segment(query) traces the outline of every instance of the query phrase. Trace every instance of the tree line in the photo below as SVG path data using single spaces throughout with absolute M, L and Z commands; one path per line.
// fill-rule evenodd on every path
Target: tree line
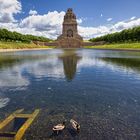
M 44 37 L 31 35 L 27 34 L 28 35 L 24 35 L 20 33 L 14 31 L 14 32 L 9 31 L 6 29 L 0 29 L 0 41 L 10 41 L 21 42 L 30 43 L 31 41 L 35 41 L 48 42 L 52 40 L 47 38 Z
M 140 26 L 136 27 L 130 29 L 126 29 L 120 32 L 116 32 L 116 33 L 109 34 L 99 37 L 90 39 L 89 41 L 94 42 L 104 41 L 110 43 L 120 43 L 127 42 L 125 43 L 132 42 L 139 42 L 140 40 Z

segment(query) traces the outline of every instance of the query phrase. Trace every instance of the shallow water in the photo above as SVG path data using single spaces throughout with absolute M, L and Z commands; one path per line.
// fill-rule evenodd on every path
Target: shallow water
M 26 140 L 41 140 L 45 139 L 62 140 L 91 140 L 95 139 L 100 140 L 114 140 L 112 139 L 121 140 L 131 140 L 140 139 L 140 52 L 123 51 L 97 50 L 87 49 L 67 50 L 56 49 L 52 50 L 14 52 L 6 53 L 0 53 L 0 118 L 1 120 L 17 109 L 24 108 L 26 112 L 30 112 L 37 108 L 41 108 L 41 112 L 30 128 L 26 133 Z M 52 134 L 52 126 L 63 121 L 66 121 L 67 127 L 63 132 L 57 136 Z M 75 133 L 70 126 L 69 121 L 72 118 L 76 120 L 81 124 L 81 129 L 79 134 Z

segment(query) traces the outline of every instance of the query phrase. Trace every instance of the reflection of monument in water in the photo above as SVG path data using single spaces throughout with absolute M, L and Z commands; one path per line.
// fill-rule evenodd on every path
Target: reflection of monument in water
M 62 35 L 59 36 L 57 40 L 57 43 L 59 47 L 66 48 L 76 48 L 81 47 L 83 42 L 83 38 L 78 34 L 77 24 L 76 15 L 74 14 L 72 9 L 70 8 L 69 8 L 66 13 L 64 17 L 63 28 Z
M 76 54 L 74 50 L 70 50 L 68 51 L 64 51 L 64 54 L 63 55 L 59 57 L 62 61 L 63 63 L 64 72 L 66 77 L 68 81 L 70 81 L 75 77 L 77 66 L 78 61 L 82 58 Z

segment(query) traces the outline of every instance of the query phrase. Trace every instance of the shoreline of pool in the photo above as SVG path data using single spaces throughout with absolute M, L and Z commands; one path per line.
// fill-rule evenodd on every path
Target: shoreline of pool
M 109 48 L 84 48 L 87 49 L 100 50 L 104 50 L 117 51 L 140 51 L 140 49 L 136 49 L 122 48 L 113 48 L 115 49 Z
M 34 48 L 28 49 L 30 48 L 26 48 L 24 49 L 0 49 L 0 52 L 11 52 L 24 51 L 33 51 L 36 50 L 34 51 L 39 50 L 49 50 L 54 48 Z
M 114 51 L 136 51 L 140 52 L 140 49 L 136 49 L 122 48 L 124 49 L 120 48 L 121 49 L 117 48 L 113 48 L 115 49 L 109 48 L 86 48 L 82 47 L 84 48 L 59 48 L 62 49 L 84 49 L 99 50 L 103 50 L 107 51 L 105 50 Z M 42 50 L 46 50 L 55 49 L 53 48 L 34 48 L 28 49 L 30 48 L 27 48 L 23 49 L 0 49 L 0 53 L 5 52 L 11 52 L 26 51 L 35 51 Z

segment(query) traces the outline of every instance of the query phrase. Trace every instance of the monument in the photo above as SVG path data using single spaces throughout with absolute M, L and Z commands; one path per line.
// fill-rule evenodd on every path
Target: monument
M 78 33 L 77 24 L 76 15 L 74 14 L 72 9 L 70 8 L 69 8 L 66 13 L 64 17 L 63 26 L 62 33 L 63 34 L 58 37 L 56 43 L 57 41 L 58 47 L 65 48 L 79 48 L 81 47 L 83 43 L 83 39 Z
M 51 42 L 47 42 L 33 41 L 34 44 L 44 46 L 55 46 L 59 48 L 80 48 L 84 46 L 91 46 L 102 45 L 106 43 L 105 41 L 93 42 L 88 42 L 90 41 L 84 42 L 83 39 L 78 33 L 76 16 L 73 12 L 72 8 L 69 8 L 66 13 L 64 17 L 62 32 L 62 35 L 59 36 L 56 41 Z

